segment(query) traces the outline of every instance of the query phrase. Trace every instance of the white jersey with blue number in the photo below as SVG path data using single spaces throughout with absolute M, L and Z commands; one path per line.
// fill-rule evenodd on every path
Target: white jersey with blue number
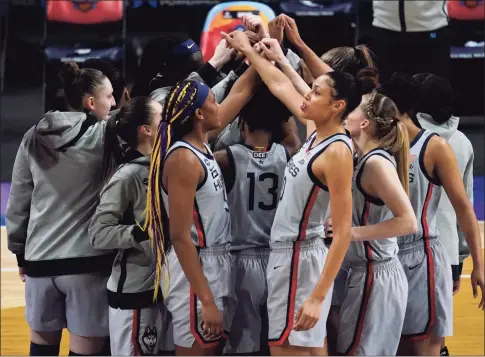
M 177 141 L 171 146 L 166 155 L 165 160 L 176 150 L 181 148 L 185 148 L 193 152 L 199 160 L 204 170 L 205 174 L 204 179 L 198 185 L 195 196 L 193 212 L 193 222 L 191 230 L 191 236 L 195 245 L 199 247 L 209 247 L 215 245 L 220 245 L 230 243 L 231 238 L 230 227 L 230 216 L 227 201 L 226 191 L 221 171 L 208 145 L 205 145 L 207 152 L 206 154 L 185 141 Z M 164 187 L 162 195 L 165 208 L 168 215 L 168 193 Z
M 352 152 L 352 145 L 351 140 L 347 135 L 339 133 L 329 137 L 312 147 L 317 133 L 313 133 L 298 152 L 292 157 L 286 166 L 282 194 L 276 213 L 271 232 L 271 242 L 292 242 L 319 237 L 324 239 L 324 229 L 323 222 L 329 207 L 330 199 L 328 188 L 316 178 L 312 170 L 312 163 L 333 143 L 339 141 L 344 142 Z

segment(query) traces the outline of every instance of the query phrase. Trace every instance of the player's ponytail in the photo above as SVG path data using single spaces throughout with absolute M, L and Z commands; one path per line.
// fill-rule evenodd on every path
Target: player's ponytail
M 410 146 L 408 132 L 404 124 L 399 119 L 396 123 L 396 134 L 393 142 L 389 149 L 393 154 L 396 161 L 398 175 L 405 191 L 409 196 L 409 154 Z
M 324 53 L 320 58 L 335 71 L 340 71 L 349 73 L 353 76 L 356 77 L 359 71 L 367 67 L 377 67 L 376 64 L 375 56 L 367 46 L 362 44 L 355 47 L 350 47 L 346 46 L 333 48 Z
M 407 194 L 409 194 L 409 160 L 408 156 L 410 147 L 408 133 L 406 128 L 399 118 L 399 112 L 393 101 L 387 97 L 374 91 L 367 98 L 364 113 L 368 119 L 374 122 L 375 126 L 376 136 L 380 143 L 380 147 L 388 151 L 392 154 L 396 161 L 398 175 L 403 187 Z
M 107 120 L 104 142 L 103 171 L 103 181 L 106 183 L 119 165 L 126 163 L 132 160 L 136 157 L 136 149 L 138 145 L 138 128 L 143 125 L 149 125 L 151 122 L 151 103 L 153 100 L 147 97 L 137 97 L 128 101 L 120 110 L 116 115 Z
M 155 300 L 158 294 L 162 276 L 163 266 L 166 262 L 166 253 L 170 245 L 167 215 L 161 198 L 162 176 L 165 157 L 172 143 L 180 139 L 192 131 L 194 123 L 193 116 L 196 110 L 202 106 L 209 93 L 209 87 L 194 81 L 183 81 L 175 85 L 167 95 L 162 113 L 162 118 L 160 123 L 152 152 L 147 196 L 146 217 L 144 229 L 148 229 L 148 233 L 155 253 Z M 169 276 L 166 281 L 168 285 Z
M 105 134 L 104 139 L 104 149 L 102 170 L 103 174 L 103 183 L 106 184 L 122 160 L 122 152 L 118 138 L 117 133 L 117 124 L 119 121 L 120 112 L 115 115 L 109 118 L 106 124 Z

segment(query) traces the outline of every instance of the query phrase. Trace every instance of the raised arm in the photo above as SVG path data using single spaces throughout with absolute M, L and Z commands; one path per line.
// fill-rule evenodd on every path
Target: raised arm
M 168 174 L 167 179 L 170 239 L 181 266 L 192 288 L 202 304 L 203 316 L 206 314 L 203 312 L 208 310 L 215 316 L 209 321 L 204 320 L 204 330 L 210 329 L 211 333 L 215 333 L 219 336 L 222 332 L 222 316 L 215 304 L 214 297 L 203 272 L 199 257 L 191 237 L 191 229 L 193 222 L 193 213 L 196 190 L 198 184 L 203 174 L 203 170 L 199 161 L 195 155 L 186 149 L 178 149 L 170 155 L 165 164 L 164 171 Z
M 284 73 L 290 80 L 297 91 L 303 96 L 304 96 L 312 90 L 304 80 L 295 70 L 288 59 L 284 55 L 280 45 L 275 39 L 263 39 L 260 43 L 264 54 L 268 60 L 276 62 Z M 307 137 L 316 130 L 314 122 L 298 117 L 297 118 L 307 129 Z
M 346 144 L 342 142 L 335 142 L 329 147 L 315 161 L 312 166 L 312 170 L 318 179 L 327 186 L 330 196 L 330 208 L 332 213 L 333 229 L 333 238 L 321 276 L 310 297 L 305 300 L 296 317 L 295 330 L 308 330 L 315 326 L 319 319 L 322 304 L 339 271 L 351 240 L 352 214 L 352 185 L 353 161 L 351 152 Z
M 286 37 L 297 49 L 312 75 L 315 79 L 324 74 L 332 71 L 332 68 L 323 62 L 315 53 L 311 48 L 307 46 L 305 42 L 301 38 L 296 23 L 294 19 L 288 16 L 283 14 L 285 21 L 285 33 Z
M 263 52 L 268 60 L 276 62 L 279 66 L 283 72 L 291 81 L 299 93 L 303 96 L 312 90 L 308 85 L 298 73 L 294 70 L 289 61 L 284 55 L 280 45 L 275 39 L 264 39 L 260 42 L 260 46 L 262 46 Z
M 282 127 L 283 133 L 283 137 L 280 144 L 284 146 L 287 151 L 290 158 L 301 148 L 302 144 L 298 133 L 298 129 L 294 117 L 290 117 L 287 121 L 283 123 Z
M 122 221 L 126 212 L 132 205 L 138 195 L 147 193 L 138 192 L 136 184 L 132 175 L 121 177 L 119 173 L 115 173 L 103 189 L 101 195 L 100 202 L 92 219 L 89 228 L 90 243 L 96 249 L 104 250 L 127 249 L 132 248 L 140 243 L 149 239 L 148 234 L 141 229 L 134 221 L 132 224 L 124 224 Z M 144 222 L 137 222 L 142 225 Z
M 219 117 L 221 124 L 221 128 L 212 131 L 208 133 L 208 140 L 214 139 L 220 132 L 224 128 L 235 118 L 250 99 L 260 82 L 258 74 L 251 66 L 240 78 L 238 78 L 228 95 L 219 106 Z
M 278 69 L 266 59 L 261 56 L 251 47 L 247 38 L 241 31 L 235 31 L 229 35 L 224 33 L 222 33 L 230 45 L 237 50 L 244 53 L 250 62 L 252 67 L 256 70 L 273 95 L 279 99 L 295 116 L 300 117 L 303 115 L 300 107 L 303 101 L 303 97 L 299 94 L 291 82 L 283 72 Z
M 455 155 L 450 145 L 444 139 L 437 137 L 433 137 L 429 142 L 428 147 L 429 153 L 434 165 L 434 169 L 456 213 L 458 224 L 463 232 L 470 251 L 473 262 L 473 270 L 471 276 L 471 280 L 474 297 L 478 297 L 477 285 L 481 288 L 482 295 L 479 307 L 483 309 L 485 304 L 484 269 L 483 259 L 481 251 L 481 241 L 479 225 L 472 205 L 469 200 L 458 167 Z
M 366 161 L 361 183 L 366 193 L 383 201 L 393 214 L 392 218 L 373 225 L 365 225 L 352 228 L 352 240 L 359 241 L 376 240 L 397 237 L 415 233 L 417 229 L 417 224 L 416 217 L 408 196 L 405 191 L 400 181 L 396 169 L 390 161 L 380 156 L 373 156 Z

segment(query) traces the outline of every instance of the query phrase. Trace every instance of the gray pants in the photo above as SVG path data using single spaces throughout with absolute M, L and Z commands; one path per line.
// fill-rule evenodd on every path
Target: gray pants
M 433 335 L 437 337 L 453 336 L 453 313 L 452 274 L 448 254 L 439 239 L 434 238 L 401 245 L 398 255 L 407 277 L 409 289 L 407 306 L 402 335 L 408 337 L 418 339 L 425 339 Z
M 67 327 L 70 334 L 86 337 L 104 337 L 109 336 L 108 322 L 107 285 L 108 275 L 92 274 L 67 275 L 51 277 L 26 277 L 25 295 L 26 303 L 25 317 L 31 329 L 37 331 L 57 331 Z
M 267 340 L 267 318 L 266 308 L 268 292 L 267 293 L 266 272 L 270 250 L 264 249 L 247 249 L 241 252 L 233 253 L 233 269 L 235 296 L 234 301 L 238 302 L 234 309 L 233 319 L 231 324 L 229 340 L 225 347 L 225 353 L 230 354 L 251 353 L 260 351 L 261 343 L 261 338 Z
M 392 356 L 396 354 L 398 348 L 407 305 L 408 287 L 406 276 L 397 257 L 387 261 L 369 263 L 350 267 L 346 286 L 345 295 L 340 312 L 340 325 L 338 335 L 337 351 L 343 354 L 364 356 L 373 355 Z
M 291 346 L 314 347 L 323 347 L 327 333 L 326 324 L 332 298 L 333 285 L 329 290 L 326 298 L 323 303 L 320 319 L 314 327 L 307 331 L 294 331 L 293 328 L 295 315 L 303 303 L 312 293 L 319 279 L 324 267 L 328 251 L 322 239 L 311 239 L 313 240 L 291 243 L 276 243 L 272 244 L 267 270 L 269 334 L 269 346 L 282 346 L 287 339 Z
M 203 348 L 214 348 L 221 342 L 221 338 L 227 338 L 227 334 L 214 340 L 207 340 L 203 335 L 201 310 L 202 304 L 195 294 L 181 266 L 174 249 L 171 249 L 167 256 L 169 275 L 168 291 L 165 297 L 165 303 L 172 317 L 175 345 L 188 348 L 192 347 L 195 340 Z M 234 295 L 232 287 L 232 268 L 231 257 L 226 246 L 215 246 L 208 248 L 200 249 L 200 259 L 204 273 L 215 300 L 216 307 L 223 313 L 225 329 L 227 330 L 232 320 L 230 312 L 231 300 Z M 162 281 L 161 286 L 164 286 Z
M 173 341 L 173 332 L 171 328 L 171 322 L 163 312 L 164 307 L 154 306 L 148 308 L 128 310 L 109 308 L 110 342 L 112 355 L 119 356 L 157 355 L 160 350 L 166 351 L 170 351 L 174 350 Z

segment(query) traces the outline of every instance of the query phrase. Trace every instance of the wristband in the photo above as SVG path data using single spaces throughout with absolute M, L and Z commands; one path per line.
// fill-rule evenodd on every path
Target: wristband
M 452 272 L 452 276 L 453 282 L 456 282 L 460 280 L 460 278 L 462 270 L 463 264 L 461 263 L 457 265 L 451 265 Z
M 21 268 L 25 267 L 25 259 L 24 254 L 18 254 L 16 255 L 17 263 L 18 267 Z
M 144 241 L 149 240 L 149 236 L 147 232 L 142 230 L 138 225 L 135 225 L 133 231 L 133 236 L 136 242 L 139 243 L 143 242 Z
M 237 76 L 238 77 L 242 76 L 242 75 L 249 67 L 244 61 L 234 72 Z

